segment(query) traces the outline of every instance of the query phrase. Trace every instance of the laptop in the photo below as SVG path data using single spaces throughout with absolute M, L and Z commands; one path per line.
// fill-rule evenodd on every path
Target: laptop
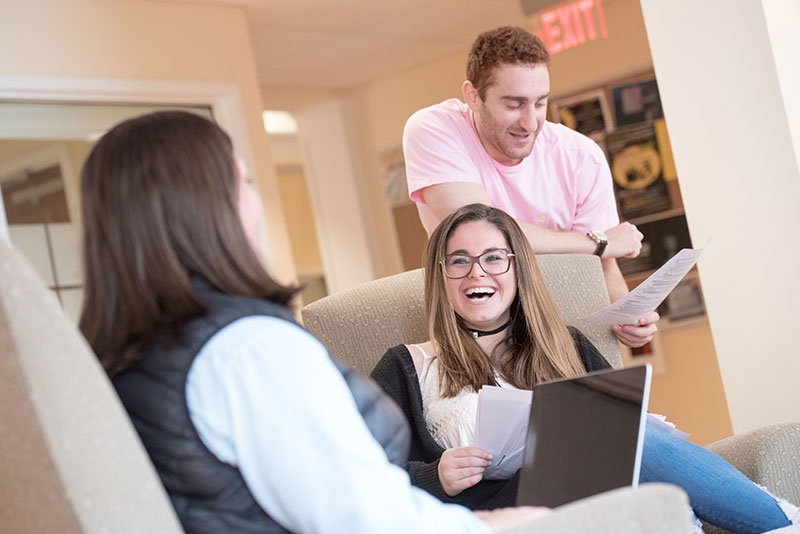
M 650 364 L 640 366 L 600 371 L 576 378 L 553 381 L 535 386 L 518 489 L 517 504 L 554 507 L 609 490 L 626 486 L 637 486 L 638 482 L 652 370 Z

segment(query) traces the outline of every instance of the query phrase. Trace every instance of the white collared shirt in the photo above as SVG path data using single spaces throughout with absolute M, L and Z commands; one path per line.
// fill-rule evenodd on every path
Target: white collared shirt
M 204 444 L 222 461 L 238 467 L 257 502 L 278 522 L 289 530 L 303 532 L 489 532 L 488 527 L 464 507 L 444 504 L 426 492 L 411 485 L 406 471 L 389 463 L 380 445 L 374 440 L 357 409 L 348 387 L 320 342 L 297 325 L 275 317 L 255 316 L 238 320 L 214 335 L 198 354 L 189 371 L 186 388 L 190 416 Z

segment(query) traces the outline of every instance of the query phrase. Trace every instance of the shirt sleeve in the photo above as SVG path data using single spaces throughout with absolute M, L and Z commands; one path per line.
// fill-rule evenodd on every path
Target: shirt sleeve
M 417 111 L 407 120 L 403 134 L 403 151 L 405 160 L 406 176 L 410 199 L 418 203 L 425 203 L 420 190 L 429 186 L 442 183 L 463 182 L 482 184 L 481 178 L 476 165 L 471 159 L 468 148 L 470 143 L 469 134 L 464 130 L 470 127 L 468 123 L 460 121 L 457 115 L 446 113 L 438 108 L 450 104 L 450 101 Z
M 580 184 L 581 195 L 571 230 L 584 233 L 594 230 L 599 230 L 603 231 L 618 225 L 619 221 L 614 190 L 613 181 L 608 163 L 600 147 L 593 141 L 586 139 L 580 167 L 577 173 L 581 178 Z
M 465 508 L 441 503 L 425 492 L 412 486 L 404 470 L 389 463 L 379 444 L 374 440 L 359 413 L 348 387 L 321 344 L 299 326 L 278 318 L 258 316 L 238 320 L 217 333 L 203 348 L 191 367 L 187 382 L 187 397 L 191 418 L 206 446 L 222 461 L 238 467 L 256 500 L 279 523 L 289 530 L 307 532 L 487 532 L 489 528 Z

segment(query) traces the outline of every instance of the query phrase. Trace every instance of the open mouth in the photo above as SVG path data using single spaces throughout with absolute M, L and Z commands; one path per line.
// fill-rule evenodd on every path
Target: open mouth
M 491 288 L 485 287 L 479 287 L 475 288 L 466 289 L 465 294 L 467 298 L 473 301 L 484 301 L 489 299 L 495 294 L 495 290 Z

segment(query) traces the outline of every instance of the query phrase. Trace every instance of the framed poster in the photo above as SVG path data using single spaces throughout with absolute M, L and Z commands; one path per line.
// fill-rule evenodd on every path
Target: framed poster
M 639 348 L 633 348 L 620 344 L 620 350 L 624 367 L 647 363 L 651 363 L 654 375 L 663 374 L 666 370 L 666 365 L 660 337 L 658 331 L 654 336 L 652 341 Z
M 653 121 L 664 117 L 657 85 L 655 78 L 649 78 L 644 80 L 630 82 L 622 85 L 612 86 L 611 91 L 615 119 L 617 126 L 624 126 Z
M 646 125 L 620 128 L 606 136 L 605 142 L 621 220 L 628 220 L 672 209 L 672 203 L 668 188 L 662 174 L 662 162 L 656 142 L 655 131 L 651 123 Z
M 382 181 L 385 195 L 390 206 L 394 207 L 404 205 L 411 202 L 408 195 L 404 159 L 402 147 L 398 146 L 391 149 L 384 151 L 379 154 L 379 158 L 382 174 Z
M 641 252 L 636 258 L 618 258 L 617 262 L 623 275 L 628 276 L 655 270 L 659 268 L 683 248 L 693 248 L 685 216 L 682 214 L 636 225 L 644 235 Z
M 676 286 L 657 310 L 661 316 L 667 318 L 670 322 L 705 316 L 705 307 L 700 284 L 699 278 L 690 274 Z
M 606 133 L 611 132 L 614 128 L 613 120 L 605 93 L 601 88 L 588 92 L 557 100 L 551 102 L 550 113 L 552 121 L 560 123 L 589 137 L 598 142 L 602 142 Z

